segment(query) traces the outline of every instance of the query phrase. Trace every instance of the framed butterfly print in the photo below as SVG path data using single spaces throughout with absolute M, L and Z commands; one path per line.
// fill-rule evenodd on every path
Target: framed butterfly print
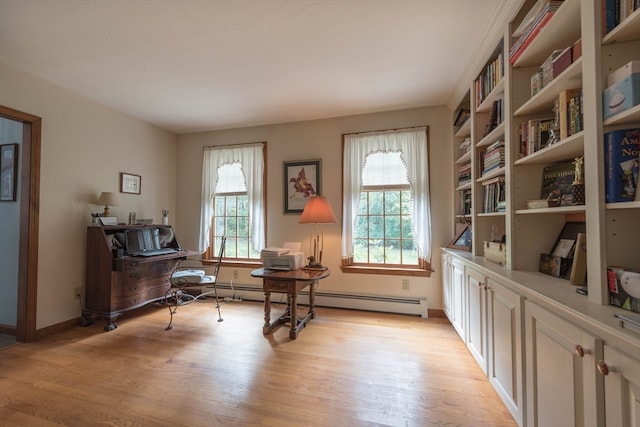
M 284 187 L 284 214 L 301 214 L 308 198 L 312 196 L 321 194 L 321 160 L 307 160 L 305 161 L 287 161 L 283 162 Z

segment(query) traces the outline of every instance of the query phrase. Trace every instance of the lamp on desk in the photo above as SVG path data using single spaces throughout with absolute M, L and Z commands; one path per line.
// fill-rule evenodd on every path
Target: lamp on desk
M 109 208 L 110 206 L 115 207 L 119 206 L 119 202 L 115 193 L 111 192 L 102 192 L 100 196 L 96 202 L 97 205 L 103 205 L 104 209 L 103 216 L 106 217 L 110 216 L 110 212 Z
M 309 264 L 304 268 L 327 269 L 322 265 L 323 249 L 323 235 L 320 230 L 318 224 L 334 224 L 338 222 L 331 206 L 326 198 L 322 196 L 313 196 L 308 198 L 305 206 L 299 221 L 300 224 L 306 224 L 310 223 L 316 225 L 315 234 L 311 241 Z

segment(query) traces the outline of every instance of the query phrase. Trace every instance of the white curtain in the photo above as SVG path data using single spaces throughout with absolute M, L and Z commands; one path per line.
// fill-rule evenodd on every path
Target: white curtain
M 418 257 L 430 263 L 431 259 L 431 227 L 429 189 L 427 138 L 426 127 L 420 127 L 402 130 L 387 131 L 345 135 L 344 139 L 343 194 L 343 224 L 342 255 L 343 259 L 353 259 L 353 233 L 362 183 L 362 173 L 367 155 L 377 152 L 401 151 L 403 160 L 406 165 L 411 188 L 413 204 L 413 229 L 418 252 Z
M 265 247 L 264 200 L 264 179 L 263 172 L 264 168 L 263 149 L 263 143 L 232 146 L 210 147 L 204 147 L 202 178 L 202 191 L 199 251 L 205 251 L 210 245 L 209 239 L 211 224 L 211 219 L 214 213 L 213 198 L 215 192 L 218 176 L 218 169 L 226 164 L 240 163 L 244 177 L 248 195 L 252 248 L 258 252 Z

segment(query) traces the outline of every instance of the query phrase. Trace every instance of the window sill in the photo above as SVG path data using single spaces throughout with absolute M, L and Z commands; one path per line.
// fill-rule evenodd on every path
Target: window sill
M 262 262 L 258 260 L 254 261 L 244 260 L 225 260 L 223 259 L 221 263 L 222 268 L 223 267 L 250 268 L 255 269 L 263 266 Z M 215 264 L 217 261 L 214 259 L 205 259 L 201 261 L 204 264 Z
M 401 268 L 383 267 L 361 266 L 341 266 L 342 273 L 369 274 L 394 275 L 397 276 L 409 276 L 430 277 L 432 271 L 418 268 Z

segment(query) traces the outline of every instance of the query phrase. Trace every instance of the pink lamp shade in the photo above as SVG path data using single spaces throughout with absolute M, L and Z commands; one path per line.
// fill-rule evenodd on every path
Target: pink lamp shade
M 313 196 L 308 199 L 305 206 L 299 221 L 300 224 L 332 224 L 337 223 L 337 219 L 329 202 L 324 196 Z

